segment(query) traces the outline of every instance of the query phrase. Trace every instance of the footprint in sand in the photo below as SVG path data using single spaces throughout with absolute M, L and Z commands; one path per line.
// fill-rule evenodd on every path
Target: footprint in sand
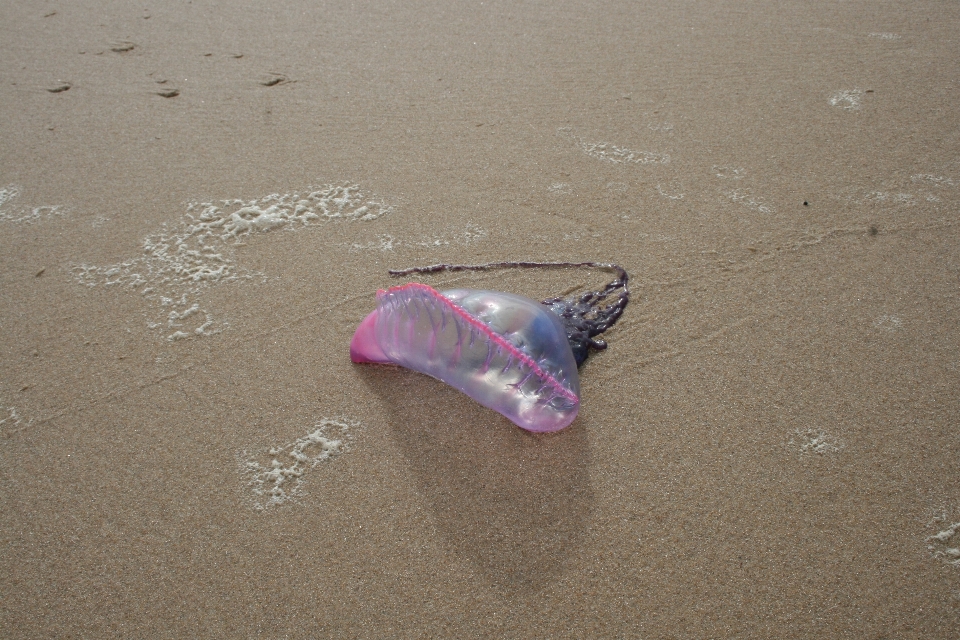
M 115 53 L 127 53 L 132 51 L 136 49 L 137 45 L 135 43 L 128 41 L 118 41 L 109 45 L 109 50 Z
M 67 91 L 72 88 L 72 83 L 58 80 L 58 81 L 48 86 L 46 90 L 51 93 L 62 93 Z
M 274 72 L 268 72 L 268 73 L 261 75 L 257 83 L 266 87 L 271 87 L 294 82 L 288 78 L 285 74 Z

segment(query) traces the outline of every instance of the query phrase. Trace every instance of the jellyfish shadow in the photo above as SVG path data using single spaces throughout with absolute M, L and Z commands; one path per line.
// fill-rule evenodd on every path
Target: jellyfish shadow
M 419 490 L 433 510 L 440 531 L 456 554 L 471 561 L 504 595 L 534 594 L 558 578 L 585 532 L 595 504 L 589 480 L 590 450 L 584 418 L 579 418 L 569 427 L 555 434 L 535 434 L 525 431 L 451 387 L 423 374 L 392 366 L 358 366 L 361 378 L 383 401 L 391 434 L 405 457 Z

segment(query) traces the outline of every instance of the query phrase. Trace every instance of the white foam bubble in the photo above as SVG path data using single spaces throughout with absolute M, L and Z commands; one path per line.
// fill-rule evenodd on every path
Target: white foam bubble
M 0 405 L 0 434 L 8 436 L 30 425 L 31 420 L 24 423 L 23 418 L 15 407 Z
M 180 222 L 148 236 L 143 240 L 141 254 L 118 263 L 104 266 L 82 264 L 73 266 L 71 270 L 77 283 L 90 287 L 115 287 L 138 293 L 164 308 L 162 317 L 148 323 L 149 328 L 165 332 L 168 341 L 173 342 L 187 338 L 213 335 L 226 328 L 228 323 L 216 320 L 199 298 L 205 288 L 215 285 L 262 279 L 264 274 L 250 271 L 237 263 L 234 247 L 266 232 L 295 231 L 336 221 L 370 222 L 389 214 L 393 208 L 378 199 L 366 196 L 357 185 L 329 185 L 291 194 L 271 194 L 255 200 L 232 199 L 218 202 L 191 203 Z
M 477 225 L 470 223 L 461 231 L 414 240 L 402 240 L 390 235 L 378 235 L 375 240 L 363 243 L 353 243 L 349 245 L 351 251 L 392 251 L 399 246 L 415 246 L 435 248 L 453 245 L 459 245 L 464 246 L 472 244 L 486 238 L 488 234 L 487 230 Z
M 811 454 L 823 454 L 836 452 L 840 451 L 843 447 L 842 443 L 833 436 L 820 429 L 808 428 L 796 430 L 788 443 L 791 448 L 798 452 L 801 456 Z
M 0 188 L 0 222 L 23 223 L 34 223 L 46 218 L 63 216 L 66 212 L 62 205 L 23 206 L 17 202 L 21 194 L 21 188 L 14 184 Z
M 829 99 L 829 103 L 834 106 L 847 110 L 857 110 L 860 108 L 864 91 L 860 89 L 849 89 L 835 92 Z
M 365 251 L 369 250 L 384 251 L 393 251 L 398 244 L 403 244 L 391 235 L 386 234 L 377 236 L 375 240 L 364 243 L 354 243 L 350 245 L 351 251 Z
M 548 193 L 552 195 L 568 195 L 572 193 L 572 189 L 568 183 L 562 182 L 558 182 L 550 185 L 547 189 Z
M 681 185 L 675 181 L 665 188 L 660 184 L 657 185 L 657 192 L 662 196 L 672 200 L 680 200 L 684 198 Z
M 764 203 L 762 199 L 753 195 L 749 189 L 736 189 L 730 191 L 724 192 L 725 196 L 732 201 L 740 204 L 746 208 L 752 210 L 765 214 L 775 213 L 775 209 L 771 206 Z
M 261 511 L 295 499 L 305 494 L 303 486 L 305 473 L 349 450 L 352 433 L 359 425 L 352 420 L 323 418 L 308 433 L 292 442 L 252 454 L 242 451 L 238 453 L 239 470 L 253 508 Z
M 912 206 L 916 204 L 916 198 L 913 194 L 900 192 L 901 193 L 893 193 L 877 191 L 873 191 L 865 194 L 862 199 L 862 202 L 866 202 L 885 203 Z
M 483 228 L 474 224 L 467 224 L 463 230 L 458 232 L 425 238 L 412 242 L 413 245 L 424 247 L 441 247 L 455 244 L 464 246 L 472 244 L 485 238 L 489 233 Z
M 717 178 L 723 179 L 740 180 L 745 176 L 745 170 L 741 167 L 730 167 L 717 165 L 713 165 L 712 170 L 715 174 Z
M 878 191 L 857 190 L 844 196 L 847 201 L 857 204 L 865 204 L 883 207 L 913 207 L 925 201 L 933 203 L 942 201 L 938 196 L 932 193 L 911 193 L 903 191 L 894 192 L 888 191 Z
M 926 538 L 927 549 L 933 557 L 960 569 L 960 522 L 955 522 L 946 526 L 949 521 L 945 513 L 933 519 L 930 525 L 940 530 L 935 534 Z
M 670 158 L 668 154 L 646 151 L 636 151 L 607 142 L 590 142 L 572 133 L 572 129 L 565 127 L 558 130 L 558 134 L 575 142 L 587 155 L 600 160 L 616 164 L 627 163 L 646 165 L 647 164 L 665 164 L 669 162 Z
M 618 195 L 627 193 L 629 186 L 625 183 L 617 181 L 610 181 L 605 186 L 605 190 L 609 193 Z
M 940 187 L 955 187 L 959 182 L 949 177 L 938 176 L 931 174 L 916 174 L 911 176 L 911 181 L 915 183 L 920 183 Z
M 890 332 L 895 332 L 901 330 L 903 327 L 903 321 L 899 316 L 893 315 L 883 315 L 876 318 L 872 323 L 873 327 Z
M 597 159 L 614 163 L 655 164 L 664 164 L 669 162 L 669 155 L 645 151 L 636 151 L 621 147 L 605 142 L 581 142 L 581 147 L 586 154 Z
M 869 37 L 890 41 L 894 40 L 898 40 L 902 38 L 899 34 L 888 32 L 875 32 L 869 34 Z

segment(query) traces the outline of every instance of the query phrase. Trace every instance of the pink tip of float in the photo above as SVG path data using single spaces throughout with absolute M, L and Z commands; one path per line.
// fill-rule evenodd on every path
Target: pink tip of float
M 357 329 L 351 341 L 350 348 L 350 356 L 352 361 L 356 363 L 391 363 L 390 358 L 384 353 L 377 340 L 375 333 L 375 327 L 378 311 L 375 310 L 366 316 Z

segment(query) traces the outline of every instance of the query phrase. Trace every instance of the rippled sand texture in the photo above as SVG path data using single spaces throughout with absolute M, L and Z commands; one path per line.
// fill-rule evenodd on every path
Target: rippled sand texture
M 6 638 L 131 637 L 960 638 L 960 264 L 960 4 L 948 2 L 451 3 L 157 2 L 53 2 L 0 5 L 0 329 L 0 635 Z M 617 262 L 630 272 L 633 298 L 608 345 L 581 368 L 582 408 L 572 427 L 547 437 L 528 434 L 448 386 L 408 370 L 350 363 L 348 341 L 395 267 L 505 260 Z M 434 273 L 420 280 L 432 287 L 494 289 L 542 298 L 600 287 L 608 274 L 584 271 Z

